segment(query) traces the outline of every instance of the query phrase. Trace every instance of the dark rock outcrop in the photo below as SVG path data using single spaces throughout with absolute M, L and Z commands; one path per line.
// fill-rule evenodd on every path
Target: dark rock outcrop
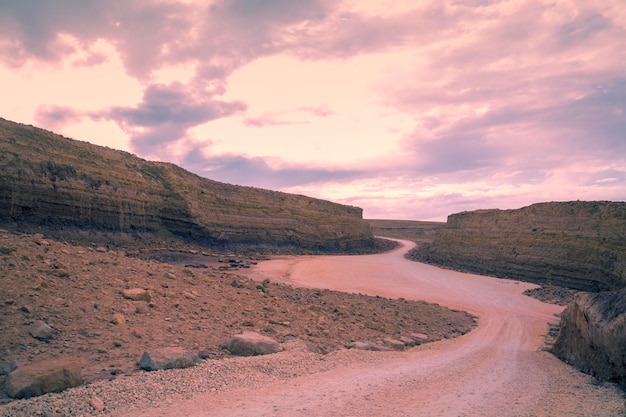
M 44 130 L 0 119 L 0 225 L 27 231 L 45 228 L 50 236 L 61 230 L 120 232 L 136 237 L 156 236 L 164 239 L 179 238 L 206 246 L 232 249 L 244 246 L 279 248 L 296 248 L 306 251 L 329 252 L 358 252 L 371 250 L 375 244 L 369 224 L 362 220 L 362 209 L 298 195 L 226 184 L 200 177 L 172 164 L 146 161 L 128 153 L 69 139 Z
M 515 210 L 480 210 L 450 215 L 445 226 L 437 229 L 433 243 L 420 246 L 410 255 L 412 259 L 423 261 L 450 268 L 477 273 L 519 279 L 542 284 L 552 284 L 590 292 L 620 289 L 626 285 L 626 202 L 587 201 L 541 203 Z
M 615 382 L 626 382 L 626 288 L 618 292 L 603 292 L 594 294 L 584 293 L 577 294 L 573 302 L 566 308 L 561 317 L 560 332 L 552 348 L 552 352 L 564 361 L 587 373 L 595 376 L 600 379 Z

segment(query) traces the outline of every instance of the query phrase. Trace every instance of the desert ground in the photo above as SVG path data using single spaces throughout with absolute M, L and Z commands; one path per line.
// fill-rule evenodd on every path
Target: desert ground
M 304 301 L 309 293 L 314 299 L 336 291 L 358 300 L 355 305 L 388 299 L 385 310 L 407 302 L 415 309 L 432 305 L 410 300 L 423 300 L 449 307 L 461 317 L 472 318 L 460 309 L 477 316 L 478 326 L 470 332 L 442 330 L 455 325 L 454 321 L 440 322 L 430 330 L 440 329 L 439 340 L 399 352 L 370 352 L 338 347 L 321 354 L 304 332 L 300 337 L 283 337 L 283 351 L 273 355 L 239 358 L 226 356 L 205 361 L 191 369 L 150 372 L 127 371 L 106 380 L 98 380 L 81 387 L 28 400 L 14 401 L 0 408 L 3 416 L 22 415 L 207 416 L 398 416 L 623 416 L 626 412 L 622 392 L 612 384 L 602 384 L 564 364 L 544 350 L 549 323 L 557 321 L 561 306 L 544 303 L 523 294 L 532 284 L 461 273 L 409 261 L 402 256 L 413 244 L 402 241 L 404 247 L 389 253 L 363 256 L 292 256 L 266 261 L 241 271 L 240 282 L 256 284 L 238 290 L 263 292 L 255 286 L 270 278 L 276 287 L 269 289 L 290 288 Z M 175 267 L 149 261 L 144 266 L 156 277 L 166 269 L 172 273 L 183 274 Z M 347 331 L 346 322 L 339 317 L 325 317 L 318 331 L 339 322 L 341 331 Z M 177 321 L 180 337 L 186 340 L 190 332 L 182 330 L 196 321 L 191 314 L 188 320 Z M 92 406 L 94 397 L 100 399 L 105 407 L 97 413 Z M 145 313 L 129 313 L 130 322 L 144 320 Z M 132 338 L 126 337 L 118 350 L 130 350 Z M 371 325 L 376 311 L 368 310 Z M 164 308 L 162 301 L 148 309 Z M 14 297 L 13 302 L 5 305 L 17 306 L 19 298 Z M 163 321 L 160 327 L 167 328 L 171 321 Z M 118 325 L 107 324 L 107 328 L 116 330 Z M 67 252 L 78 250 L 65 246 Z M 240 330 L 235 325 L 228 330 Z

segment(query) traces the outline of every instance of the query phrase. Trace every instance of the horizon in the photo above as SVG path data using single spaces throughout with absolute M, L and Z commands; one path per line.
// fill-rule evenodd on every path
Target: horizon
M 446 221 L 449 214 L 480 209 L 515 209 L 546 201 L 626 201 L 626 50 L 626 10 L 619 0 L 592 2 L 566 0 L 529 2 L 488 0 L 360 2 L 313 0 L 130 1 L 123 4 L 103 2 L 82 3 L 35 1 L 0 4 L 0 86 L 10 100 L 0 102 L 0 118 L 43 128 L 74 139 L 132 153 L 143 159 L 173 163 L 200 176 L 217 181 L 304 195 L 362 208 L 364 219 L 381 220 Z

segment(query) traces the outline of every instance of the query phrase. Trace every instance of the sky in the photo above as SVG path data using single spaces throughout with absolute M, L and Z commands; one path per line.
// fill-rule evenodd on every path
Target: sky
M 449 213 L 488 208 L 512 209 L 544 201 L 599 200 L 626 201 L 626 0 L 190 0 L 180 1 L 131 0 L 0 0 L 0 118 L 45 128 L 68 137 L 130 152 L 145 159 L 171 162 L 204 177 L 224 182 L 306 195 L 363 208 L 365 218 L 445 221 Z

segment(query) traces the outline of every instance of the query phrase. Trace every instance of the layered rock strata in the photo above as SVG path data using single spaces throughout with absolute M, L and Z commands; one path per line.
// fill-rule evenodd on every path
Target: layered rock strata
M 616 290 L 626 286 L 626 202 L 590 201 L 540 203 L 516 210 L 480 210 L 450 215 L 445 226 L 437 229 L 433 243 L 422 246 L 410 256 L 415 259 L 455 269 L 483 274 L 514 278 L 544 284 L 551 284 L 586 291 Z
M 33 226 L 56 230 L 72 228 L 139 234 L 149 233 L 167 237 L 177 237 L 209 246 L 228 248 L 248 245 L 297 248 L 325 252 L 356 251 L 371 249 L 374 241 L 369 225 L 362 218 L 362 209 L 303 196 L 221 183 L 200 177 L 172 164 L 146 161 L 128 153 L 69 139 L 44 130 L 0 119 L 0 224 L 22 228 Z
M 603 292 L 594 294 L 584 293 L 577 294 L 574 301 L 566 308 L 561 317 L 560 333 L 552 348 L 552 352 L 564 361 L 587 373 L 591 374 L 600 379 L 616 382 L 626 382 L 626 288 L 618 292 Z

